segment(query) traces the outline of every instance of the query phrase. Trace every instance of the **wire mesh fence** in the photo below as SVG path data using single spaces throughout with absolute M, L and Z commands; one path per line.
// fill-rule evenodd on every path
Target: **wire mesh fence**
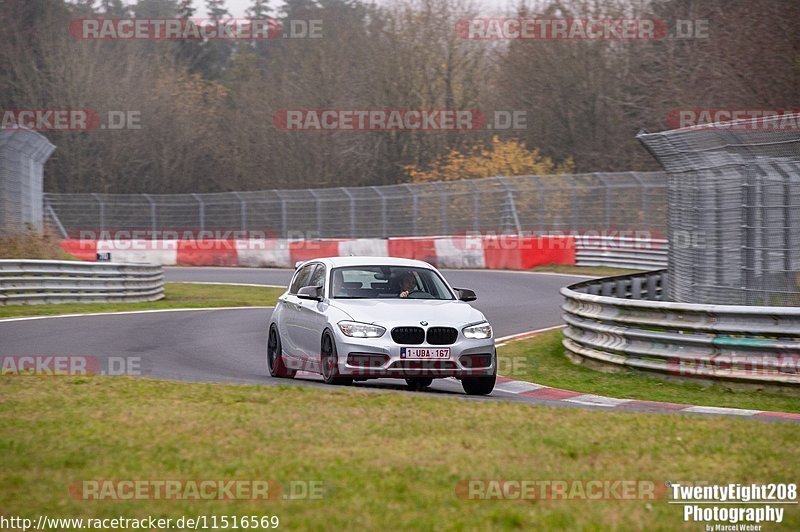
M 24 129 L 0 130 L 0 232 L 5 233 L 24 231 L 29 228 L 41 230 L 43 222 L 43 204 L 42 200 L 43 188 L 43 165 L 55 148 L 45 137 L 35 132 Z
M 660 172 L 625 172 L 553 176 L 498 177 L 446 182 L 369 187 L 331 188 L 172 195 L 45 194 L 45 203 L 50 222 L 65 236 L 79 238 L 82 231 L 117 235 L 121 232 L 137 232 L 153 238 L 179 238 L 186 233 L 234 231 L 280 238 L 376 238 L 483 233 L 534 233 L 538 234 L 602 232 L 606 234 L 631 231 L 648 232 L 655 237 L 663 236 L 666 225 L 666 175 Z
M 668 172 L 668 235 L 670 246 L 667 292 L 669 300 L 692 303 L 800 306 L 800 131 L 797 127 L 800 116 L 794 116 L 794 127 L 781 128 L 766 119 L 756 119 L 650 134 L 640 134 L 639 138 L 657 158 Z

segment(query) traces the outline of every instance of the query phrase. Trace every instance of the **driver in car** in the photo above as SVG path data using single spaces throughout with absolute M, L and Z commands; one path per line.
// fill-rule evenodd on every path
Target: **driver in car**
M 411 272 L 406 272 L 400 277 L 399 282 L 400 290 L 399 297 L 404 298 L 408 297 L 410 293 L 416 290 L 416 280 L 414 276 Z

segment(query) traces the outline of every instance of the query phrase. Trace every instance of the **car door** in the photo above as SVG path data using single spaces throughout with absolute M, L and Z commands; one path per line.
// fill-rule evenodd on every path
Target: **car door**
M 307 361 L 313 364 L 318 363 L 320 358 L 320 347 L 322 333 L 327 323 L 326 311 L 328 307 L 327 301 L 301 300 L 298 312 L 298 340 L 301 344 L 300 349 Z M 304 285 L 322 287 L 322 294 L 325 294 L 327 270 L 324 264 L 319 263 Z
M 289 367 L 302 368 L 302 362 L 305 358 L 302 354 L 300 338 L 301 338 L 300 312 L 302 300 L 296 296 L 300 288 L 306 285 L 316 267 L 317 263 L 303 265 L 296 273 L 286 295 L 282 296 L 282 300 L 285 310 L 281 319 L 278 324 L 284 353 L 294 363 Z

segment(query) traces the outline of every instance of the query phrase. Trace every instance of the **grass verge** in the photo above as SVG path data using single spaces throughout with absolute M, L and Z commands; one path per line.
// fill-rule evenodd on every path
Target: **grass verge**
M 563 335 L 561 329 L 540 334 L 530 339 L 511 342 L 498 350 L 500 368 L 508 368 L 501 374 L 512 378 L 558 388 L 625 399 L 637 399 L 725 407 L 792 412 L 800 412 L 800 395 L 777 392 L 730 389 L 722 384 L 706 385 L 695 383 L 671 381 L 628 370 L 617 373 L 600 372 L 571 362 L 565 357 L 562 343 Z
M 75 260 L 75 258 L 61 249 L 59 243 L 59 238 L 55 235 L 49 232 L 42 232 L 32 231 L 4 235 L 0 236 L 0 259 L 33 259 L 56 260 Z
M 600 267 L 586 266 L 562 265 L 551 264 L 537 267 L 529 270 L 533 272 L 556 273 L 577 275 L 581 275 L 591 277 L 601 277 L 637 273 L 642 273 L 642 270 L 609 267 L 599 266 Z
M 154 302 L 132 303 L 74 303 L 34 305 L 18 305 L 0 306 L 0 318 L 85 313 L 91 313 L 188 308 L 268 306 L 274 305 L 279 295 L 283 293 L 283 288 L 224 285 L 209 285 L 185 283 L 165 283 L 165 298 Z
M 0 505 L 4 515 L 114 518 L 118 517 L 225 515 L 279 515 L 282 528 L 310 530 L 357 529 L 490 530 L 502 529 L 671 530 L 684 525 L 680 508 L 663 500 L 593 501 L 580 500 L 534 501 L 463 500 L 456 495 L 456 483 L 465 479 L 614 480 L 632 479 L 754 483 L 797 481 L 800 461 L 799 425 L 724 418 L 601 412 L 421 396 L 408 393 L 372 393 L 355 389 L 187 384 L 128 378 L 4 377 L 0 379 Z M 183 479 L 276 480 L 286 494 L 290 483 L 321 482 L 324 498 L 314 500 L 236 501 L 188 501 L 184 500 L 90 501 L 73 498 L 68 491 L 72 482 L 93 479 L 136 480 Z M 789 505 L 780 528 L 799 529 L 800 509 Z

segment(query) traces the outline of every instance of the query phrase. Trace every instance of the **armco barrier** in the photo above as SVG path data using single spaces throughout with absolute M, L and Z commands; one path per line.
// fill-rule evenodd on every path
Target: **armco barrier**
M 81 302 L 131 302 L 154 301 L 164 297 L 164 278 L 162 266 L 152 264 L 130 264 L 36 260 L 0 260 L 0 305 Z
M 580 266 L 603 266 L 621 268 L 649 270 L 662 269 L 667 267 L 668 240 L 663 239 L 626 237 L 590 236 L 581 236 L 576 238 L 576 264 Z
M 566 325 L 563 343 L 569 355 L 578 361 L 613 366 L 621 366 L 680 377 L 728 380 L 758 384 L 800 385 L 800 307 L 761 307 L 675 303 L 660 300 L 666 277 L 666 271 L 658 271 L 586 281 L 561 289 L 566 300 L 562 308 Z
M 283 239 L 241 240 L 180 240 L 62 241 L 62 249 L 78 257 L 93 261 L 96 252 L 109 252 L 114 262 L 147 262 L 164 265 L 207 266 L 292 267 L 298 262 L 328 256 L 389 256 L 423 260 L 443 268 L 529 269 L 537 266 L 551 264 L 575 264 L 575 238 L 568 236 L 448 236 L 444 237 L 376 239 L 312 240 L 294 241 Z

